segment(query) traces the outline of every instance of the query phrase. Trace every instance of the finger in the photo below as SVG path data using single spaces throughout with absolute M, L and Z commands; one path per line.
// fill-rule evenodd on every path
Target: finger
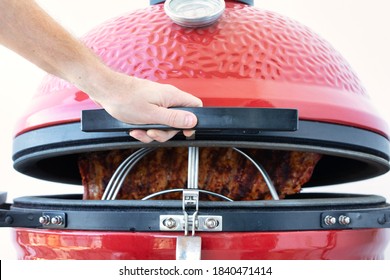
M 176 128 L 185 129 L 189 129 L 194 127 L 197 123 L 197 117 L 192 113 L 187 111 L 174 109 L 170 109 L 162 107 L 157 107 L 156 111 L 155 112 L 155 117 L 158 119 L 159 123 L 172 127 Z
M 175 136 L 178 132 L 179 131 L 174 130 L 166 131 L 151 129 L 147 131 L 146 132 L 148 137 L 156 141 L 160 142 L 164 142 L 170 139 Z
M 194 135 L 195 134 L 195 130 L 183 130 L 183 134 L 187 137 L 190 137 Z
M 153 141 L 154 141 L 154 139 L 148 136 L 146 131 L 142 130 L 134 130 L 130 131 L 129 135 L 134 138 L 144 143 L 149 143 Z

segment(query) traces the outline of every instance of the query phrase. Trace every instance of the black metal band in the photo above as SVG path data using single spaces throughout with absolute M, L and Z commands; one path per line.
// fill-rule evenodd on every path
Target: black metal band
M 345 194 L 316 194 L 317 198 L 311 198 L 314 194 L 301 194 L 302 199 L 291 199 L 275 201 L 231 202 L 201 202 L 199 206 L 199 215 L 217 215 L 222 217 L 223 222 L 222 231 L 228 232 L 282 231 L 377 228 L 390 228 L 390 205 L 386 204 L 383 197 Z M 134 231 L 141 232 L 160 231 L 160 215 L 183 215 L 181 201 L 82 201 L 73 197 L 62 197 L 58 198 L 48 197 L 28 197 L 16 199 L 11 209 L 0 210 L 0 227 L 17 227 L 80 230 L 119 231 Z M 59 226 L 42 224 L 43 216 L 62 217 L 65 224 Z M 347 217 L 350 222 L 343 224 L 340 217 Z

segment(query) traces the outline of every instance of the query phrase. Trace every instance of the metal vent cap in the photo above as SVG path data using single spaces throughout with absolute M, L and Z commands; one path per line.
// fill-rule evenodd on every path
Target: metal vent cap
M 225 2 L 222 0 L 167 0 L 164 5 L 165 12 L 174 22 L 182 26 L 194 28 L 198 27 L 202 27 L 210 25 L 217 21 L 223 13 L 225 9 Z

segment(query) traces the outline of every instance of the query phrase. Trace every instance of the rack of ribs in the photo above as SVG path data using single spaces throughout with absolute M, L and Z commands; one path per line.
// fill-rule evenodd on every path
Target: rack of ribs
M 268 200 L 273 198 L 261 174 L 249 160 L 235 151 L 231 148 L 209 147 L 200 148 L 199 157 L 199 175 L 198 188 L 223 195 L 235 201 L 246 200 Z M 160 148 L 143 157 L 134 167 L 125 179 L 116 199 L 139 200 L 151 194 L 164 190 L 182 188 L 186 188 L 187 182 L 187 165 L 188 147 L 176 147 L 174 148 Z M 316 165 L 321 158 L 320 154 L 310 152 L 254 149 L 243 149 L 252 159 L 261 164 L 268 174 L 276 189 L 281 200 L 286 196 L 300 192 L 302 185 L 309 181 Z M 111 177 L 121 162 L 134 152 L 134 148 L 125 150 L 118 150 L 91 152 L 80 155 L 78 163 L 84 189 L 83 199 L 90 200 L 100 200 Z M 162 195 L 164 199 L 181 199 L 181 193 L 174 192 Z M 212 200 L 219 199 L 204 193 L 200 198 L 204 200 Z

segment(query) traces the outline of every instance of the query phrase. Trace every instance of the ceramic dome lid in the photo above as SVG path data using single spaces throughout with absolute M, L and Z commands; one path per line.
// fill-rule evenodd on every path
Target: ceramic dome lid
M 296 21 L 273 12 L 253 7 L 239 1 L 226 1 L 226 7 L 221 17 L 212 25 L 201 28 L 185 28 L 173 22 L 166 14 L 162 3 L 128 13 L 105 22 L 87 33 L 82 39 L 111 68 L 130 75 L 176 86 L 201 98 L 205 107 L 276 108 L 290 108 L 298 110 L 300 123 L 298 132 L 289 134 L 260 134 L 251 140 L 253 145 L 279 148 L 309 150 L 349 158 L 337 165 L 330 163 L 326 167 L 335 172 L 333 165 L 341 168 L 340 174 L 331 178 L 327 175 L 322 176 L 321 183 L 332 183 L 376 176 L 389 170 L 389 133 L 387 123 L 377 114 L 363 85 L 346 60 L 327 42 L 310 29 Z M 50 159 L 44 168 L 41 161 L 88 150 L 113 148 L 125 145 L 140 145 L 126 135 L 80 134 L 80 111 L 99 108 L 87 95 L 70 84 L 53 76 L 46 76 L 25 114 L 16 126 L 14 146 L 14 167 L 24 173 L 42 177 L 53 171 Z M 217 136 L 220 141 L 238 138 Z M 46 168 L 51 169 L 44 175 L 36 175 Z M 347 163 L 352 167 L 348 172 L 343 169 Z M 62 134 L 64 130 L 61 126 L 67 126 L 66 135 Z M 60 175 L 66 180 L 67 175 Z
M 342 56 L 327 42 L 302 24 L 273 12 L 263 10 L 240 3 L 227 2 L 225 12 L 217 23 L 205 28 L 184 28 L 174 23 L 165 13 L 163 4 L 155 5 L 108 21 L 96 27 L 81 39 L 100 56 L 111 68 L 127 74 L 160 82 L 172 84 L 201 98 L 205 106 L 263 107 L 294 108 L 299 110 L 301 119 L 341 124 L 367 129 L 388 137 L 388 126 L 376 112 L 360 80 Z M 15 129 L 17 134 L 39 127 L 49 126 L 55 124 L 79 121 L 81 109 L 93 108 L 97 106 L 81 91 L 60 79 L 48 75 L 33 98 L 32 104 Z

